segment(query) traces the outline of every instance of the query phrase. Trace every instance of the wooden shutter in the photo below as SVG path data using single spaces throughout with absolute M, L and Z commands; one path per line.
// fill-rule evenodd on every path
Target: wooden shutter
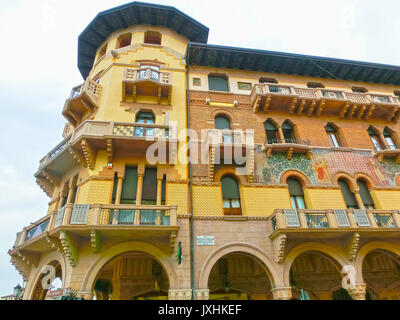
M 240 194 L 238 184 L 236 180 L 232 177 L 228 176 L 226 176 L 221 179 L 223 198 L 226 199 L 240 199 Z
M 229 91 L 228 86 L 228 82 L 226 78 L 217 76 L 209 76 L 208 81 L 209 79 L 209 90 L 214 91 L 222 91 L 227 92 Z
M 364 181 L 358 180 L 357 183 L 360 189 L 360 195 L 365 206 L 365 207 L 374 206 L 374 203 L 370 193 L 367 186 Z
M 147 201 L 156 202 L 157 198 L 157 168 L 146 168 L 144 178 L 143 184 L 142 199 L 143 201 Z
M 339 180 L 338 184 L 339 183 L 343 197 L 347 206 L 347 207 L 351 208 L 352 207 L 357 207 L 358 209 L 358 205 L 356 199 L 354 195 L 351 191 L 347 183 L 343 180 Z
M 286 179 L 289 186 L 289 192 L 291 196 L 304 196 L 304 194 L 302 186 L 300 182 L 295 179 L 292 178 Z
M 221 130 L 228 129 L 226 130 L 231 130 L 231 126 L 230 122 L 227 118 L 222 116 L 219 116 L 215 118 L 215 128 Z
M 121 201 L 122 204 L 135 204 L 136 202 L 137 186 L 137 167 L 126 167 L 125 171 L 125 175 L 122 188 Z

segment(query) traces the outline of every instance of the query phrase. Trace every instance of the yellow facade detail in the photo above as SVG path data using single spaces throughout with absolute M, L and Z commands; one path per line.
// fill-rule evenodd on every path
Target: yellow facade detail
M 79 204 L 106 204 L 110 202 L 111 193 L 112 191 L 113 181 L 103 180 L 105 181 L 99 180 L 90 180 L 85 183 L 79 187 L 79 191 L 78 191 L 76 203 Z
M 305 189 L 304 191 L 307 204 L 309 209 L 345 209 L 347 208 L 340 190 L 338 189 L 316 189 Z
M 168 182 L 167 184 L 166 193 L 166 204 L 169 205 L 177 205 L 178 207 L 178 214 L 189 214 L 189 204 L 188 185 L 185 183 L 172 183 Z
M 371 190 L 371 195 L 375 204 L 376 209 L 387 210 L 399 210 L 400 208 L 400 190 L 373 190 L 372 192 Z
M 223 216 L 222 197 L 221 187 L 217 186 L 193 186 L 193 212 L 194 216 Z

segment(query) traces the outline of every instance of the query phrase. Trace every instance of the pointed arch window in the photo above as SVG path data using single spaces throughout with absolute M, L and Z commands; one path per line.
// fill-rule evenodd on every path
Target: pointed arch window
M 360 195 L 363 203 L 366 209 L 375 209 L 375 206 L 371 195 L 367 185 L 363 180 L 359 180 L 358 179 L 357 184 L 360 190 Z
M 295 209 L 306 209 L 306 206 L 304 198 L 304 193 L 303 188 L 301 184 L 297 179 L 293 178 L 287 178 L 287 183 L 289 187 L 289 192 L 291 200 L 292 208 Z
M 349 186 L 347 182 L 343 179 L 339 179 L 338 183 L 340 187 L 341 191 L 347 207 L 349 209 L 359 209 L 359 207 L 355 196 L 353 192 L 351 191 Z
M 374 146 L 377 151 L 380 151 L 386 148 L 384 146 L 382 143 L 380 138 L 379 137 L 378 133 L 371 127 L 368 128 L 368 133 Z
M 390 149 L 395 150 L 398 148 L 396 145 L 392 136 L 392 132 L 387 128 L 385 128 L 383 134 L 386 141 Z
M 153 113 L 149 112 L 139 112 L 136 118 L 136 123 L 141 124 L 155 124 L 155 117 Z M 154 128 L 136 127 L 135 132 L 135 136 L 140 137 L 153 137 L 154 135 Z
M 325 128 L 327 133 L 332 147 L 341 147 L 341 144 L 336 127 L 331 124 L 328 124 Z
M 267 120 L 264 125 L 266 132 L 267 140 L 268 144 L 270 144 L 279 143 L 280 141 L 279 132 L 277 127 L 271 120 Z
M 231 176 L 224 176 L 221 180 L 222 191 L 223 199 L 223 207 L 225 215 L 241 215 L 242 213 L 241 208 L 241 204 L 239 186 L 237 180 Z
M 284 137 L 286 143 L 296 143 L 295 135 L 294 133 L 294 129 L 292 125 L 289 121 L 286 120 L 283 124 L 282 127 L 282 129 Z

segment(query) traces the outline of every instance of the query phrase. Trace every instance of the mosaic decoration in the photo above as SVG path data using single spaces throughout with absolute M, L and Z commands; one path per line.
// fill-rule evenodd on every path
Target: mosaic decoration
M 283 173 L 289 170 L 296 170 L 301 172 L 310 179 L 311 184 L 328 185 L 332 185 L 334 175 L 339 172 L 344 172 L 353 176 L 358 173 L 364 173 L 372 178 L 376 186 L 396 186 L 395 180 L 400 171 L 400 166 L 396 164 L 394 160 L 385 160 L 382 164 L 369 152 L 344 152 L 318 149 L 313 151 L 312 159 L 308 160 L 306 155 L 298 154 L 293 154 L 293 159 L 288 161 L 285 153 L 278 153 L 274 154 L 269 158 L 262 152 L 256 152 L 255 157 L 255 183 L 264 183 L 272 185 L 280 184 L 280 178 Z

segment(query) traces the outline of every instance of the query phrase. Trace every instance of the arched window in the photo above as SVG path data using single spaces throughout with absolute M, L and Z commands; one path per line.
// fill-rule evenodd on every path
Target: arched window
M 340 142 L 337 130 L 335 126 L 331 124 L 328 124 L 325 128 L 329 138 L 332 147 L 341 147 L 341 142 Z
M 368 133 L 374 146 L 377 151 L 381 151 L 381 150 L 385 149 L 384 146 L 381 141 L 377 132 L 374 128 L 370 126 L 368 129 Z
M 215 118 L 215 128 L 219 130 L 231 130 L 231 125 L 230 121 L 227 117 L 220 115 Z M 226 143 L 232 143 L 233 139 L 232 134 L 231 132 L 224 132 L 223 134 L 222 132 L 223 142 Z
M 344 199 L 346 204 L 347 208 L 352 209 L 359 209 L 359 207 L 356 198 L 354 194 L 350 189 L 350 188 L 347 182 L 343 179 L 339 179 L 338 182 L 339 185 Z
M 238 183 L 234 177 L 230 176 L 225 176 L 221 178 L 223 201 L 224 215 L 242 215 L 241 209 L 240 192 Z
M 390 149 L 395 150 L 397 149 L 397 147 L 394 141 L 392 136 L 392 132 L 387 128 L 385 128 L 383 132 L 384 137 Z
M 289 192 L 293 209 L 306 209 L 306 204 L 305 204 L 303 188 L 301 184 L 297 179 L 293 178 L 287 178 L 287 183 L 289 187 Z
M 229 92 L 228 80 L 226 76 L 222 75 L 209 75 L 208 78 L 209 86 L 209 90 L 212 91 L 218 91 Z
M 283 123 L 282 128 L 282 129 L 284 137 L 286 143 L 296 143 L 296 141 L 294 133 L 294 129 L 290 122 L 287 120 Z
M 149 112 L 139 112 L 137 116 L 136 117 L 136 123 L 151 124 L 155 124 L 155 118 L 153 113 Z M 150 137 L 154 136 L 154 128 L 136 127 L 135 132 L 135 136 L 143 137 L 148 136 L 146 137 Z
M 367 185 L 363 180 L 359 180 L 358 179 L 357 184 L 360 189 L 360 195 L 365 208 L 368 209 L 375 209 L 375 206 L 369 190 Z
M 265 127 L 267 139 L 268 144 L 270 144 L 279 143 L 280 141 L 279 133 L 278 129 L 274 123 L 270 120 L 270 119 L 266 121 L 264 125 Z

